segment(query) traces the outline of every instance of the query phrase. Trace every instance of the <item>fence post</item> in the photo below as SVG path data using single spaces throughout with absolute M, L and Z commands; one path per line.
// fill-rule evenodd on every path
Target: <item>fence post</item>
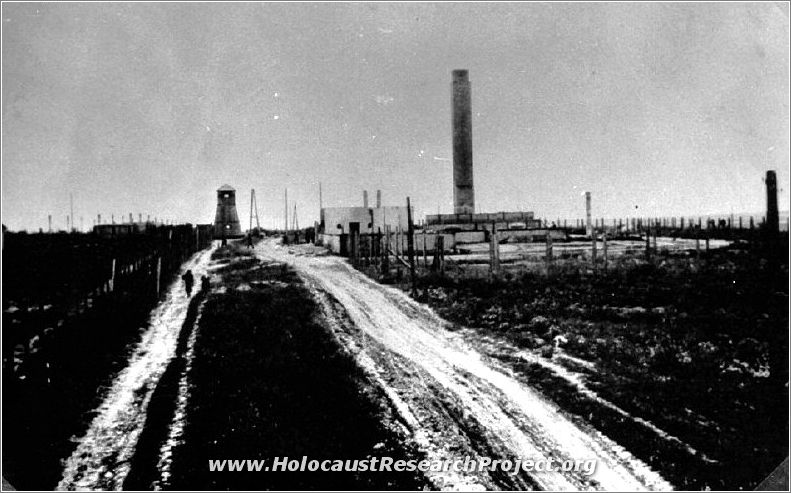
M 424 226 L 423 233 L 423 262 L 424 260 L 423 265 L 424 269 L 427 268 L 427 252 L 426 243 L 427 239 L 426 236 L 427 234 Z
M 160 292 L 160 288 L 161 266 L 161 257 L 157 257 L 156 281 L 156 293 L 157 297 L 159 296 Z
M 360 238 L 360 234 L 358 231 L 354 231 L 352 235 L 352 242 L 353 262 L 356 267 L 360 265 L 361 254 L 360 250 L 361 246 Z
M 400 226 L 396 226 L 395 237 L 395 251 L 396 264 L 396 275 L 399 283 L 402 275 L 401 266 L 402 268 L 401 262 L 403 254 L 402 245 L 401 229 Z
M 496 223 L 492 221 L 492 228 L 490 242 L 490 269 L 492 277 L 497 277 L 500 271 L 499 252 L 499 243 L 497 239 L 497 232 Z
M 695 233 L 696 253 L 696 257 L 699 258 L 700 256 L 700 230 L 696 228 Z
M 444 238 L 441 234 L 437 233 L 435 237 L 434 252 L 434 256 L 432 266 L 432 271 L 439 272 L 443 271 L 442 261 L 443 263 Z
M 608 265 L 608 258 L 607 253 L 608 249 L 607 242 L 607 234 L 605 230 L 602 234 L 603 244 L 603 267 L 606 272 Z
M 779 218 L 777 198 L 777 184 L 776 173 L 773 169 L 766 172 L 765 185 L 766 183 L 767 201 L 766 224 L 766 231 L 768 236 L 776 235 L 779 231 Z
M 653 246 L 654 252 L 658 254 L 657 238 L 658 234 L 658 228 L 655 228 L 653 232 Z
M 114 283 L 116 275 L 116 260 L 114 257 L 112 260 L 111 274 L 110 285 L 110 292 L 114 292 Z
M 383 244 L 382 253 L 382 270 L 389 274 L 389 255 L 390 247 L 389 243 L 390 229 L 390 225 L 385 225 L 385 230 L 384 237 L 382 240 Z
M 444 260 L 444 236 L 440 236 L 440 241 L 439 243 L 441 247 L 440 250 L 440 272 L 443 276 L 444 274 L 444 265 L 445 267 Z
M 650 248 L 650 238 L 651 234 L 650 230 L 646 230 L 646 236 L 645 255 L 647 260 L 650 260 L 651 255 Z
M 597 259 L 597 233 L 596 229 L 593 229 L 591 233 L 592 247 L 592 261 L 594 268 L 596 267 Z
M 549 274 L 551 270 L 551 266 L 553 261 L 553 247 L 551 234 L 547 231 L 546 238 L 546 264 L 547 274 Z
M 412 219 L 410 199 L 411 198 L 407 197 L 407 209 L 408 229 L 407 234 L 408 254 L 410 266 L 410 272 L 412 288 L 412 294 L 414 297 L 416 293 L 415 278 L 415 270 L 414 247 L 414 229 Z

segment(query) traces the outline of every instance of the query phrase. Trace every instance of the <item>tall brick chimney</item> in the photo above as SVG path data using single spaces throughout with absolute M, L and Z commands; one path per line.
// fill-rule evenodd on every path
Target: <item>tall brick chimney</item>
M 472 131 L 471 104 L 471 89 L 467 70 L 453 70 L 452 75 L 452 115 L 453 137 L 453 165 L 454 187 L 454 214 L 471 214 L 475 212 L 474 199 L 473 176 Z

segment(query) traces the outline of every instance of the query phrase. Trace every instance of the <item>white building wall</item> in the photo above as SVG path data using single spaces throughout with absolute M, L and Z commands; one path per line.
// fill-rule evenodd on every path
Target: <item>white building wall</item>
M 373 213 L 373 231 L 377 232 L 380 227 L 384 233 L 384 226 L 389 225 L 393 231 L 398 227 L 405 231 L 408 227 L 407 207 L 389 206 L 377 208 L 351 207 L 324 208 L 322 212 L 325 224 L 324 234 L 329 235 L 336 235 L 349 232 L 349 223 L 356 222 L 360 223 L 360 230 L 362 234 L 370 233 L 371 213 Z M 337 227 L 341 225 L 342 229 Z

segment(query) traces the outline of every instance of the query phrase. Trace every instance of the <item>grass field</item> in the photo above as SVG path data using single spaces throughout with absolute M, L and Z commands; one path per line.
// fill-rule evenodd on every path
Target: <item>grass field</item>
M 567 410 L 588 421 L 664 474 L 677 488 L 751 489 L 787 456 L 788 262 L 773 263 L 744 251 L 713 250 L 701 263 L 685 255 L 664 254 L 651 262 L 624 262 L 605 273 L 577 267 L 558 268 L 552 275 L 531 272 L 508 280 L 462 279 L 422 277 L 418 294 L 445 318 L 474 329 L 474 336 L 501 342 L 536 358 L 524 358 L 514 351 L 494 351 L 494 355 L 513 368 L 527 384 L 537 387 Z M 664 437 L 579 391 L 576 381 L 631 416 L 646 420 L 678 440 Z M 550 371 L 556 363 L 561 370 Z

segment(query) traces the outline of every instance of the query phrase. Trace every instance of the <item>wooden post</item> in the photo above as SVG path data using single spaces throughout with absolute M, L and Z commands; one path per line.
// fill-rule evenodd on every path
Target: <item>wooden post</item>
M 606 272 L 608 265 L 608 256 L 607 235 L 606 231 L 602 233 L 603 245 L 603 267 Z
M 766 172 L 766 177 L 765 181 L 766 185 L 767 197 L 766 228 L 766 232 L 770 235 L 776 235 L 779 231 L 779 218 L 777 198 L 777 184 L 776 173 L 773 169 Z
M 443 272 L 443 268 L 442 261 L 443 263 L 444 238 L 441 234 L 437 233 L 435 236 L 434 252 L 434 256 L 432 266 L 432 271 L 439 272 Z
M 499 243 L 497 237 L 497 232 L 496 223 L 492 221 L 492 227 L 490 241 L 490 272 L 493 277 L 497 277 L 500 273 L 499 250 Z
M 426 244 L 427 240 L 426 236 L 427 234 L 424 226 L 423 233 L 423 262 L 423 267 L 427 269 L 427 251 Z
M 592 243 L 592 262 L 595 268 L 597 261 L 597 232 L 594 228 L 592 231 L 591 237 Z
M 160 293 L 160 289 L 161 267 L 161 257 L 157 258 L 156 280 L 156 293 L 157 297 L 158 297 Z
M 547 231 L 546 238 L 546 264 L 547 274 L 549 274 L 551 270 L 551 266 L 553 261 L 553 241 L 550 233 Z
M 414 229 L 412 219 L 411 206 L 409 197 L 407 197 L 407 209 L 408 229 L 407 234 L 408 254 L 410 266 L 410 272 L 412 288 L 412 295 L 416 295 L 415 274 L 414 243 Z
M 658 232 L 658 228 L 655 228 L 653 232 L 653 248 L 655 253 L 658 253 L 657 240 Z
M 650 238 L 651 234 L 650 230 L 646 230 L 646 238 L 645 253 L 646 259 L 650 259 L 651 255 L 650 246 Z
M 440 271 L 444 276 L 444 265 L 445 267 L 444 258 L 444 236 L 440 236 L 440 244 L 442 248 L 440 248 Z
M 700 230 L 696 228 L 695 232 L 696 252 L 696 257 L 699 258 L 700 256 Z
M 390 234 L 390 226 L 385 224 L 385 235 L 383 239 L 382 258 L 382 268 L 383 272 L 389 273 L 389 252 L 390 246 L 389 242 Z
M 707 254 L 709 251 L 709 244 L 710 240 L 708 234 L 705 239 L 705 249 Z
M 351 249 L 353 265 L 359 265 L 360 253 L 360 236 L 359 232 L 355 230 L 351 235 L 352 247 Z
M 114 283 L 116 275 L 116 260 L 114 257 L 112 260 L 111 272 L 111 276 L 109 284 L 109 288 L 110 292 L 114 292 Z

